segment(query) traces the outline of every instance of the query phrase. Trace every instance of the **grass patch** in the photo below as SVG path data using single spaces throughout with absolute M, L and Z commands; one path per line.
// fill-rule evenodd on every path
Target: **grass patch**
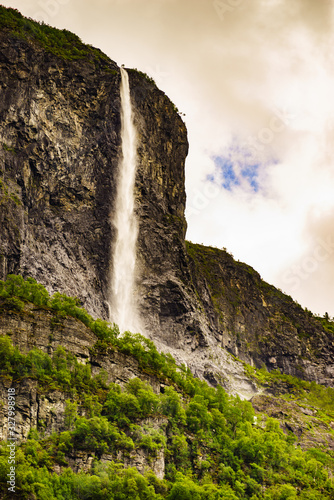
M 287 400 L 292 400 L 298 402 L 303 402 L 316 408 L 320 411 L 325 411 L 334 421 L 334 389 L 330 387 L 326 387 L 315 382 L 305 381 L 294 376 L 281 373 L 280 370 L 273 370 L 269 372 L 266 368 L 257 369 L 243 362 L 245 373 L 247 376 L 257 382 L 259 386 L 270 388 L 273 393 L 278 393 Z

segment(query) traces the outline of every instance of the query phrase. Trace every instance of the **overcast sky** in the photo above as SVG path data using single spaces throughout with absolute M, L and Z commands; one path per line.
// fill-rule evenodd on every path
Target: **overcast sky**
M 117 63 L 147 72 L 185 115 L 190 145 L 186 166 L 187 215 L 188 227 L 187 238 L 195 242 L 226 248 L 238 259 L 251 265 L 268 281 L 291 295 L 303 306 L 317 313 L 334 315 L 334 85 L 334 2 L 330 0 L 93 0 L 1 0 L 3 5 L 17 8 L 25 15 L 77 33 L 83 41 L 98 47 Z

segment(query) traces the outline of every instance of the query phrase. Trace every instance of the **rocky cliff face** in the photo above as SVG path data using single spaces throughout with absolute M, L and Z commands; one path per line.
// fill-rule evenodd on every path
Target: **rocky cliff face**
M 120 74 L 118 66 L 96 50 L 89 49 L 84 59 L 65 58 L 55 54 L 32 35 L 18 36 L 9 29 L 3 27 L 0 36 L 1 93 L 0 114 L 0 279 L 10 273 L 18 273 L 36 278 L 51 292 L 60 291 L 80 298 L 83 305 L 95 317 L 108 318 L 111 250 L 115 235 L 110 216 L 113 212 L 120 151 Z M 139 226 L 137 291 L 146 334 L 154 340 L 159 348 L 170 352 L 181 362 L 185 362 L 197 376 L 205 378 L 212 384 L 222 383 L 227 389 L 250 397 L 257 389 L 244 373 L 243 366 L 234 356 L 257 366 L 266 365 L 308 379 L 331 385 L 333 380 L 333 338 L 321 325 L 290 300 L 261 281 L 259 275 L 248 267 L 235 262 L 224 252 L 185 243 L 186 222 L 185 217 L 184 163 L 188 148 L 186 128 L 170 100 L 144 74 L 129 69 L 131 96 L 135 108 L 139 143 L 135 196 Z
M 332 403 L 319 404 L 322 395 L 332 399 L 332 392 L 314 392 L 308 400 L 300 387 L 288 377 L 270 382 L 261 382 L 245 364 L 272 369 L 330 386 L 334 385 L 333 325 L 321 322 L 280 291 L 262 281 L 258 273 L 245 264 L 237 262 L 226 251 L 186 242 L 184 164 L 188 148 L 186 128 L 170 100 L 147 77 L 136 70 L 129 70 L 131 97 L 134 105 L 139 142 L 135 195 L 139 229 L 137 291 L 145 334 L 153 340 L 159 349 L 173 354 L 179 363 L 184 362 L 196 376 L 251 400 L 258 417 L 247 424 L 260 428 L 266 421 L 263 412 L 278 419 L 283 430 L 296 435 L 298 445 L 306 449 L 317 447 L 334 450 Z M 58 291 L 77 297 L 93 317 L 108 318 L 111 252 L 115 236 L 112 220 L 120 154 L 120 72 L 117 65 L 95 49 L 84 46 L 71 34 L 63 34 L 69 45 L 68 53 L 59 54 L 33 32 L 24 32 L 2 27 L 0 31 L 0 280 L 10 273 L 32 276 L 52 293 Z M 52 356 L 60 345 L 75 357 L 71 370 L 86 370 L 124 388 L 135 376 L 147 383 L 162 400 L 169 392 L 168 385 L 183 393 L 174 381 L 157 370 L 144 369 L 140 359 L 123 353 L 114 345 L 105 343 L 80 321 L 49 307 L 0 298 L 0 337 L 8 335 L 22 353 L 37 348 Z M 0 376 L 0 398 L 6 402 L 8 388 L 15 389 L 17 440 L 22 443 L 37 429 L 46 447 L 61 434 L 64 440 L 70 426 L 66 421 L 67 402 L 70 398 L 77 407 L 78 417 L 93 417 L 85 399 L 87 395 L 104 405 L 108 396 L 98 384 L 91 392 L 60 383 L 55 370 L 46 383 L 33 372 L 6 371 L 6 365 Z M 150 469 L 161 479 L 172 472 L 171 453 L 183 443 L 175 438 L 172 421 L 164 414 L 151 410 L 146 418 L 135 413 L 123 439 L 133 437 L 136 444 L 131 447 L 109 445 L 104 449 L 75 441 L 75 447 L 59 443 L 51 469 L 58 473 L 68 465 L 76 472 L 90 472 L 96 458 L 107 463 L 115 460 L 125 467 L 134 466 L 141 474 Z M 215 443 L 212 456 L 208 451 L 211 445 L 200 437 L 200 447 L 193 432 L 186 432 L 184 444 L 194 451 L 193 468 L 201 479 L 210 462 L 219 464 Z M 8 438 L 7 408 L 0 405 L 0 440 Z M 152 444 L 152 436 L 159 436 L 160 446 L 142 446 L 143 436 Z M 235 412 L 225 414 L 228 422 L 247 403 L 238 401 Z M 101 426 L 108 412 L 106 405 L 99 419 Z M 183 394 L 184 405 L 190 397 Z
M 126 390 L 126 384 L 136 376 L 151 387 L 156 395 L 165 394 L 168 387 L 178 388 L 167 378 L 144 369 L 138 359 L 112 348 L 105 350 L 98 347 L 96 335 L 79 320 L 48 307 L 34 305 L 28 302 L 22 303 L 23 307 L 17 308 L 12 300 L 0 299 L 0 337 L 9 336 L 13 345 L 25 354 L 36 348 L 48 354 L 50 360 L 60 347 L 64 348 L 82 364 L 90 368 L 93 377 L 103 375 L 106 384 L 118 384 Z M 15 390 L 15 409 L 16 435 L 18 442 L 22 444 L 38 432 L 46 447 L 49 439 L 55 443 L 55 436 L 62 434 L 64 440 L 70 428 L 65 416 L 69 401 L 77 405 L 77 417 L 91 418 L 90 410 L 85 403 L 87 394 L 85 390 L 77 391 L 70 385 L 65 386 L 57 381 L 55 387 L 50 381 L 45 385 L 37 372 L 23 375 L 21 370 L 13 375 L 3 362 L 1 366 L 0 387 L 0 395 L 3 402 L 8 399 L 8 389 Z M 119 448 L 102 451 L 89 446 L 83 447 L 77 444 L 69 449 L 60 457 L 57 451 L 57 458 L 51 469 L 59 474 L 69 466 L 74 472 L 91 472 L 97 459 L 106 464 L 116 461 L 124 467 L 134 467 L 142 474 L 151 469 L 160 480 L 164 478 L 173 444 L 173 426 L 164 414 L 157 412 L 145 418 L 133 418 L 133 425 L 126 431 L 128 436 L 139 433 L 143 436 L 159 435 L 163 440 L 162 446 L 155 450 L 137 445 L 130 449 Z M 311 404 L 301 398 L 287 399 L 286 394 L 292 394 L 296 386 L 289 387 L 289 381 L 278 379 L 265 392 L 254 396 L 251 402 L 257 414 L 252 425 L 265 428 L 268 416 L 277 418 L 284 433 L 294 433 L 299 447 L 307 450 L 314 447 L 327 450 L 331 453 L 334 447 L 332 412 L 319 408 L 319 401 L 313 400 Z M 10 435 L 6 403 L 0 406 L 0 441 L 7 439 Z M 105 403 L 107 394 L 95 387 L 94 397 Z M 188 433 L 187 438 L 190 445 L 194 444 L 195 437 L 194 433 Z M 199 461 L 204 460 L 205 451 L 209 449 L 204 442 Z
M 120 72 L 116 64 L 109 60 L 67 61 L 47 52 L 34 41 L 21 40 L 4 29 L 1 35 L 1 103 L 0 114 L 1 160 L 1 278 L 12 272 L 32 276 L 52 291 L 60 290 L 79 297 L 84 305 L 94 316 L 107 317 L 106 302 L 109 298 L 110 258 L 114 232 L 110 219 L 113 209 L 120 151 Z M 186 223 L 184 217 L 185 198 L 184 181 L 184 164 L 188 146 L 185 126 L 167 97 L 139 72 L 131 71 L 130 76 L 133 100 L 135 104 L 140 147 L 138 151 L 139 161 L 136 188 L 137 209 L 140 225 L 139 258 L 141 263 L 139 277 L 145 289 L 149 286 L 153 291 L 155 278 L 162 270 L 175 273 L 184 257 L 183 252 Z
M 319 319 L 304 311 L 301 306 L 279 290 L 263 281 L 258 273 L 248 265 L 234 261 L 233 257 L 224 250 L 187 243 L 191 273 L 194 286 L 200 297 L 205 316 L 209 322 L 212 333 L 220 346 L 246 362 L 257 367 L 266 366 L 268 370 L 279 369 L 284 373 L 308 380 L 314 380 L 321 384 L 333 386 L 334 364 L 334 336 L 331 330 L 325 330 Z
M 112 233 L 109 215 L 113 205 L 119 150 L 119 73 L 116 65 L 110 61 L 103 70 L 98 64 L 73 62 L 66 63 L 44 50 L 35 43 L 15 38 L 4 30 L 0 39 L 1 88 L 0 123 L 1 151 L 1 276 L 5 277 L 9 272 L 32 276 L 47 286 L 49 290 L 60 290 L 79 297 L 95 315 L 106 316 L 105 300 L 108 296 L 108 274 Z
M 26 303 L 23 310 L 19 312 L 14 310 L 0 299 L 0 336 L 9 335 L 13 344 L 24 354 L 35 348 L 39 349 L 51 356 L 59 346 L 63 347 L 81 363 L 89 365 L 93 376 L 104 370 L 107 384 L 115 383 L 123 387 L 130 379 L 137 377 L 149 384 L 157 394 L 163 391 L 164 384 L 155 376 L 144 373 L 136 359 L 116 351 L 110 350 L 106 353 L 94 353 L 91 349 L 98 339 L 91 330 L 80 321 L 69 316 L 62 316 L 49 309 L 36 307 L 32 304 Z M 0 379 L 0 396 L 3 402 L 7 400 L 8 388 L 14 388 L 16 399 L 16 435 L 19 442 L 25 441 L 33 429 L 37 429 L 46 436 L 66 430 L 65 419 L 66 402 L 73 399 L 70 389 L 66 391 L 59 389 L 55 390 L 42 387 L 36 379 L 25 377 L 15 380 L 2 375 Z M 152 454 L 142 449 L 136 449 L 127 454 L 120 450 L 115 454 L 102 454 L 100 458 L 104 462 L 110 462 L 115 459 L 123 461 L 126 467 L 136 467 L 142 474 L 147 469 L 152 469 L 158 478 L 163 478 L 165 466 L 164 449 L 160 448 L 152 460 Z M 74 472 L 89 471 L 96 454 L 77 450 L 65 458 Z M 166 435 L 166 417 L 160 416 L 148 418 L 138 422 L 144 434 L 147 428 L 159 431 Z M 0 408 L 0 441 L 8 438 L 7 406 L 3 404 Z M 80 416 L 85 416 L 85 411 L 81 409 Z

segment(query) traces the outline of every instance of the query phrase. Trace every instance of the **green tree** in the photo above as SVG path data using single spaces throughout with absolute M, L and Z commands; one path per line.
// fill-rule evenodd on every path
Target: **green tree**
M 66 404 L 64 414 L 64 424 L 66 429 L 72 430 L 78 417 L 77 406 L 78 408 L 77 402 L 71 402 L 70 400 L 66 400 Z

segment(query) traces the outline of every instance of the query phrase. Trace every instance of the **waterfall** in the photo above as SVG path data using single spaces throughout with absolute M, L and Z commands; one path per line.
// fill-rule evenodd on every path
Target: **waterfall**
M 113 257 L 111 281 L 111 309 L 110 320 L 118 325 L 121 332 L 128 330 L 135 332 L 140 331 L 135 294 L 136 246 L 138 231 L 138 225 L 135 215 L 134 190 L 136 170 L 137 149 L 136 144 L 136 131 L 133 119 L 133 113 L 130 96 L 130 92 L 128 75 L 125 69 L 121 67 L 121 134 L 122 156 L 119 166 L 115 211 L 112 222 L 116 230 L 116 241 L 113 250 Z

